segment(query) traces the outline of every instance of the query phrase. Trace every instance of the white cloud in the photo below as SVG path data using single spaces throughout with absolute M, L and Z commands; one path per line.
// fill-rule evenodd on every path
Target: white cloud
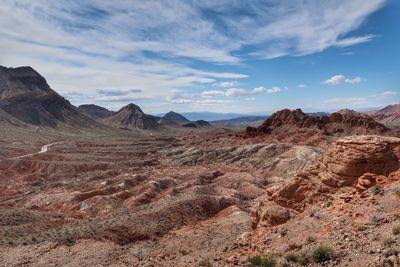
M 203 90 L 202 95 L 225 95 L 225 92 L 224 91 L 214 90 L 210 90 L 206 91 L 204 91 Z
M 236 81 L 227 81 L 225 82 L 214 83 L 213 86 L 221 87 L 226 88 L 231 88 L 236 86 L 240 84 Z
M 347 78 L 343 75 L 336 75 L 320 83 L 322 84 L 326 84 L 332 86 L 337 85 L 342 83 L 357 84 L 362 83 L 360 82 L 367 80 L 363 78 L 358 76 L 351 79 L 352 78 Z
M 252 90 L 252 93 L 255 94 L 260 94 L 264 93 L 271 94 L 280 92 L 282 89 L 279 87 L 275 87 L 277 86 L 270 88 L 261 87 L 257 87 Z
M 365 104 L 366 102 L 366 98 L 362 97 L 347 97 L 349 98 L 341 97 L 337 97 L 339 98 L 334 98 L 323 101 L 324 104 L 326 104 L 330 106 L 336 106 L 347 107 L 357 105 Z
M 244 63 L 249 55 L 242 52 L 244 47 L 251 46 L 255 48 L 254 56 L 268 59 L 289 55 L 302 55 L 316 53 L 331 47 L 346 47 L 373 40 L 376 36 L 368 33 L 361 36 L 352 34 L 371 14 L 382 7 L 386 0 L 345 0 L 317 2 L 309 0 L 303 1 L 279 1 L 273 2 L 261 0 L 250 1 L 230 0 L 211 1 L 175 0 L 118 1 L 118 5 L 108 0 L 67 1 L 35 0 L 2 0 L 0 7 L 0 64 L 10 66 L 31 65 L 46 77 L 52 87 L 62 94 L 67 95 L 78 90 L 88 96 L 95 95 L 98 88 L 112 88 L 116 90 L 142 89 L 135 97 L 166 97 L 173 88 L 190 90 L 199 84 L 215 84 L 218 79 L 240 79 L 249 77 L 244 73 L 211 71 L 209 65 L 239 65 Z M 226 81 L 219 84 L 223 88 L 237 88 L 239 83 Z M 242 95 L 241 91 L 231 91 L 230 95 Z M 196 64 L 198 59 L 207 64 Z M 358 83 L 354 78 L 347 82 Z
M 384 96 L 395 96 L 400 94 L 399 92 L 391 91 L 386 91 L 381 94 Z
M 308 87 L 304 84 L 299 84 L 298 87 L 301 88 L 305 88 Z
M 268 88 L 260 86 L 249 90 L 250 89 L 234 88 L 230 88 L 224 91 L 220 90 L 211 90 L 203 91 L 202 94 L 204 96 L 229 96 L 227 97 L 236 96 L 254 95 L 257 94 L 272 94 L 277 93 L 282 91 L 283 90 L 279 87 L 275 86 L 271 88 Z M 285 86 L 285 90 L 287 91 L 287 89 Z
M 227 89 L 225 93 L 227 97 L 228 96 L 236 96 L 245 95 L 249 93 L 244 89 L 232 88 L 231 88 L 229 89 Z
M 360 77 L 356 77 L 352 79 L 346 79 L 345 82 L 347 83 L 354 84 L 358 84 L 362 82 L 363 81 L 365 81 L 365 79 Z

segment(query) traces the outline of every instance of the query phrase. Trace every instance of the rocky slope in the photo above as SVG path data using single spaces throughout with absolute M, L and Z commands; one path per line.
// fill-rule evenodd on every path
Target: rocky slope
M 395 105 L 390 105 L 380 110 L 374 112 L 370 114 L 375 120 L 391 128 L 400 127 L 400 104 L 393 104 Z
M 354 136 L 341 139 L 329 146 L 324 152 L 318 162 L 281 185 L 267 188 L 267 195 L 262 196 L 252 210 L 253 233 L 244 249 L 236 256 L 232 258 L 233 262 L 243 256 L 262 254 L 267 250 L 286 255 L 286 260 L 275 256 L 277 261 L 297 266 L 301 263 L 316 261 L 326 266 L 336 265 L 343 266 L 396 266 L 399 262 L 396 246 L 398 238 L 400 202 L 399 196 L 400 188 L 400 139 L 375 136 Z M 317 258 L 315 250 L 322 243 L 332 251 L 331 255 L 325 259 Z
M 177 126 L 190 122 L 189 120 L 180 114 L 172 111 L 171 111 L 167 113 L 158 121 L 160 125 Z
M 246 138 L 255 138 L 260 137 L 269 140 L 274 140 L 293 143 L 308 144 L 322 146 L 326 145 L 339 137 L 344 136 L 358 134 L 382 134 L 389 131 L 386 127 L 367 115 L 348 110 L 342 110 L 327 116 L 310 116 L 306 114 L 299 109 L 293 110 L 284 109 L 275 113 L 257 128 L 248 127 L 243 135 Z
M 182 127 L 189 128 L 204 128 L 211 127 L 211 124 L 209 122 L 202 120 L 197 120 L 197 121 L 185 123 L 181 125 Z
M 396 251 L 400 235 L 392 233 L 398 225 L 400 179 L 399 172 L 400 138 L 373 136 L 353 136 L 339 139 L 324 150 L 314 147 L 278 143 L 234 144 L 235 139 L 227 133 L 230 143 L 216 137 L 209 132 L 191 131 L 188 137 L 183 130 L 178 139 L 163 137 L 81 139 L 66 139 L 50 148 L 49 152 L 22 159 L 0 161 L 0 257 L 4 266 L 30 265 L 35 266 L 91 266 L 96 265 L 133 266 L 195 266 L 207 264 L 211 266 L 249 266 L 248 257 L 266 255 L 279 266 L 299 266 L 307 261 L 309 266 L 332 266 L 376 266 L 397 260 Z M 315 250 L 324 244 L 335 251 L 328 259 L 314 257 Z
M 87 116 L 95 120 L 100 120 L 110 116 L 114 114 L 114 112 L 102 107 L 92 104 L 87 104 L 83 105 L 79 105 L 78 109 Z
M 84 115 L 76 108 L 50 88 L 46 81 L 40 74 L 30 67 L 8 68 L 0 66 L 0 109 L 7 113 L 18 120 L 31 125 L 50 127 L 64 126 L 75 127 L 95 127 L 99 126 L 98 124 Z
M 114 114 L 102 120 L 105 124 L 115 127 L 131 129 L 144 129 L 155 130 L 159 129 L 159 125 L 154 117 L 150 115 L 145 114 L 140 108 L 140 107 L 132 103 L 122 108 Z

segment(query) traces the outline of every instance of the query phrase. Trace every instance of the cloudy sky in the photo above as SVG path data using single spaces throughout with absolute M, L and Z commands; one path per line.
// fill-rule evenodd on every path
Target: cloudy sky
M 284 108 L 302 108 L 306 110 L 330 110 L 346 107 L 358 109 L 377 107 L 400 102 L 400 0 L 338 0 L 334 1 L 314 0 L 291 1 L 269 0 L 120 0 L 67 0 L 2 0 L 0 6 L 0 65 L 11 67 L 30 65 L 45 76 L 52 88 L 70 100 L 73 104 L 94 103 L 115 110 L 131 102 L 138 104 L 148 113 L 157 113 L 169 111 L 206 111 L 252 113 L 269 112 Z

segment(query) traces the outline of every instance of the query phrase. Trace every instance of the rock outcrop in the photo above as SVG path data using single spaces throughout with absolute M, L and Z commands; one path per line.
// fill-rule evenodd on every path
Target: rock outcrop
M 36 71 L 30 67 L 8 68 L 0 66 L 0 109 L 16 119 L 25 123 L 37 126 L 56 127 L 60 125 L 78 127 L 97 127 L 100 125 L 84 115 L 74 106 L 68 101 L 51 89 L 44 78 Z
M 242 137 L 249 138 L 264 137 L 285 142 L 293 142 L 301 144 L 324 145 L 330 142 L 330 140 L 339 137 L 357 134 L 381 134 L 389 131 L 386 127 L 369 116 L 364 114 L 349 110 L 342 110 L 330 115 L 314 116 L 310 116 L 303 112 L 299 109 L 293 110 L 284 109 L 275 113 L 257 128 L 252 127 L 248 127 Z
M 342 187 L 349 186 L 367 187 L 377 182 L 377 178 L 371 178 L 371 175 L 381 176 L 388 177 L 400 168 L 400 138 L 376 136 L 353 136 L 340 139 L 332 144 L 326 149 L 317 163 L 304 172 L 289 180 L 276 192 L 271 192 L 271 199 L 283 206 L 301 210 L 309 203 L 314 203 L 323 197 L 326 193 L 335 191 Z
M 100 120 L 110 116 L 114 114 L 114 112 L 102 107 L 92 104 L 84 104 L 86 105 L 81 105 L 77 108 L 87 116 L 95 120 Z
M 178 126 L 182 124 L 189 123 L 190 121 L 182 115 L 178 113 L 171 111 L 167 113 L 157 122 L 162 125 L 174 126 Z
M 159 129 L 159 125 L 154 117 L 146 114 L 142 111 L 140 107 L 132 103 L 124 107 L 114 114 L 102 120 L 106 124 L 115 127 L 130 129 L 145 129 L 154 130 Z
M 374 112 L 370 113 L 371 117 L 390 128 L 400 127 L 400 104 L 395 104 L 393 105 L 389 105 L 384 108 Z

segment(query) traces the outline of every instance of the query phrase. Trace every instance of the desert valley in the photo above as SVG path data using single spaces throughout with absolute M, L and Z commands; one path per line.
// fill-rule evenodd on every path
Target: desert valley
M 295 1 L 261 0 L 0 0 L 0 267 L 323 267 L 400 267 L 400 0 L 305 0 Z
M 260 126 L 244 127 L 215 124 L 204 121 L 190 121 L 178 113 L 170 112 L 161 117 L 144 114 L 138 105 L 130 104 L 115 112 L 93 105 L 75 107 L 49 87 L 44 77 L 30 67 L 9 68 L 0 67 L 0 266 L 316 266 L 398 266 L 400 238 L 400 105 L 392 105 L 368 114 L 346 110 L 324 115 L 307 114 L 299 110 L 282 110 L 270 115 Z

